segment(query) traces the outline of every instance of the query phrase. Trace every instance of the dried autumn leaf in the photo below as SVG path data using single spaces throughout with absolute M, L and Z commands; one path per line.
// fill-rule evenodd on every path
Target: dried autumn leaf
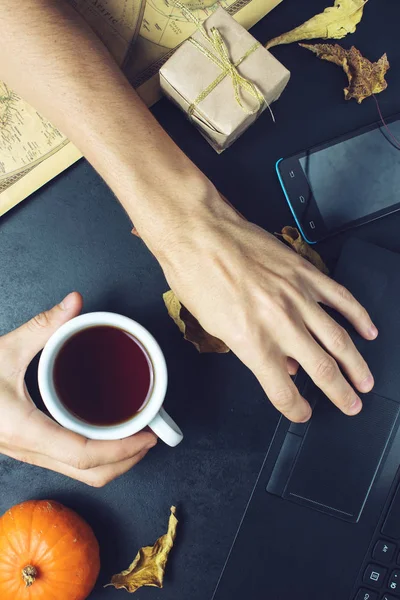
M 386 89 L 388 84 L 385 79 L 385 75 L 389 69 L 390 65 L 385 53 L 377 62 L 373 63 L 364 57 L 357 48 L 353 47 L 347 51 L 338 44 L 301 44 L 299 45 L 313 52 L 320 58 L 336 64 L 343 68 L 348 77 L 349 85 L 344 91 L 346 100 L 356 99 L 359 104 L 366 98 L 374 94 L 380 93 Z
M 193 343 L 200 353 L 208 353 L 212 352 L 219 353 L 225 353 L 229 352 L 229 348 L 222 341 L 206 332 L 194 316 L 182 305 L 173 291 L 170 290 L 162 295 L 169 314 L 183 334 L 185 339 Z
M 282 229 L 281 234 L 275 234 L 281 237 L 301 256 L 311 263 L 324 274 L 329 274 L 329 271 L 319 254 L 303 239 L 298 229 L 290 226 L 287 226 Z
M 319 38 L 328 39 L 341 39 L 350 33 L 354 33 L 358 24 L 362 20 L 364 6 L 368 0 L 335 0 L 334 6 L 326 8 L 324 12 L 318 14 L 300 26 L 292 30 L 273 39 L 265 45 L 267 49 L 278 45 Z
M 136 591 L 143 586 L 150 586 L 162 588 L 164 575 L 169 553 L 173 546 L 176 535 L 176 530 L 178 521 L 175 515 L 177 509 L 172 505 L 167 533 L 159 538 L 153 546 L 141 548 L 134 560 L 127 570 L 113 576 L 111 582 L 108 586 L 113 586 L 117 589 L 124 589 L 131 593 Z

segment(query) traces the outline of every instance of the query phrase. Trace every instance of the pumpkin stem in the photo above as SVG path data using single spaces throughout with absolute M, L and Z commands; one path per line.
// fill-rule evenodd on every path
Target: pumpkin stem
M 32 565 L 28 565 L 22 569 L 22 577 L 26 587 L 30 587 L 35 581 L 38 574 L 38 573 L 37 569 L 33 566 Z

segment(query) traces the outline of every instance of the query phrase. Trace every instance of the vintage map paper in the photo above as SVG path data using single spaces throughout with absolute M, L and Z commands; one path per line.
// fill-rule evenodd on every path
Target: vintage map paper
M 175 48 L 194 32 L 196 26 L 190 22 L 167 0 L 69 0 L 102 39 L 146 104 L 150 106 L 159 99 L 158 70 L 173 52 Z M 59 130 L 16 94 L 4 83 L 0 81 L 0 216 L 75 162 L 81 157 L 80 152 Z M 217 7 L 222 6 L 241 24 L 248 29 L 275 7 L 282 0 L 180 0 L 189 7 L 200 20 L 205 20 Z
M 0 216 L 82 157 L 81 154 L 73 144 L 69 142 L 61 132 L 16 94 L 4 83 L 0 82 Z M 104 42 L 119 64 L 123 62 L 133 41 L 137 37 L 142 19 L 145 0 L 68 0 L 78 10 Z

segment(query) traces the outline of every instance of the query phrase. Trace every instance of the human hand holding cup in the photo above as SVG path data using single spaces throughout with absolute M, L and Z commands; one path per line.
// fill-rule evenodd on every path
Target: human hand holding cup
M 176 446 L 183 438 L 182 432 L 162 407 L 167 388 L 167 367 L 162 351 L 153 336 L 140 324 L 124 316 L 108 312 L 95 312 L 78 316 L 61 326 L 48 341 L 41 356 L 38 375 L 40 392 L 48 411 L 61 425 L 87 438 L 95 440 L 114 440 L 126 438 L 148 427 L 169 446 Z

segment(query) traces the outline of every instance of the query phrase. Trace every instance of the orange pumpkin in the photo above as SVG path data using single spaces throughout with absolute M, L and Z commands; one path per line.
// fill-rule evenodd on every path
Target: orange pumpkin
M 100 564 L 98 543 L 92 530 L 86 522 L 73 511 L 54 501 L 29 501 L 12 507 L 0 519 L 0 600 L 85 600 L 92 590 L 99 574 Z

